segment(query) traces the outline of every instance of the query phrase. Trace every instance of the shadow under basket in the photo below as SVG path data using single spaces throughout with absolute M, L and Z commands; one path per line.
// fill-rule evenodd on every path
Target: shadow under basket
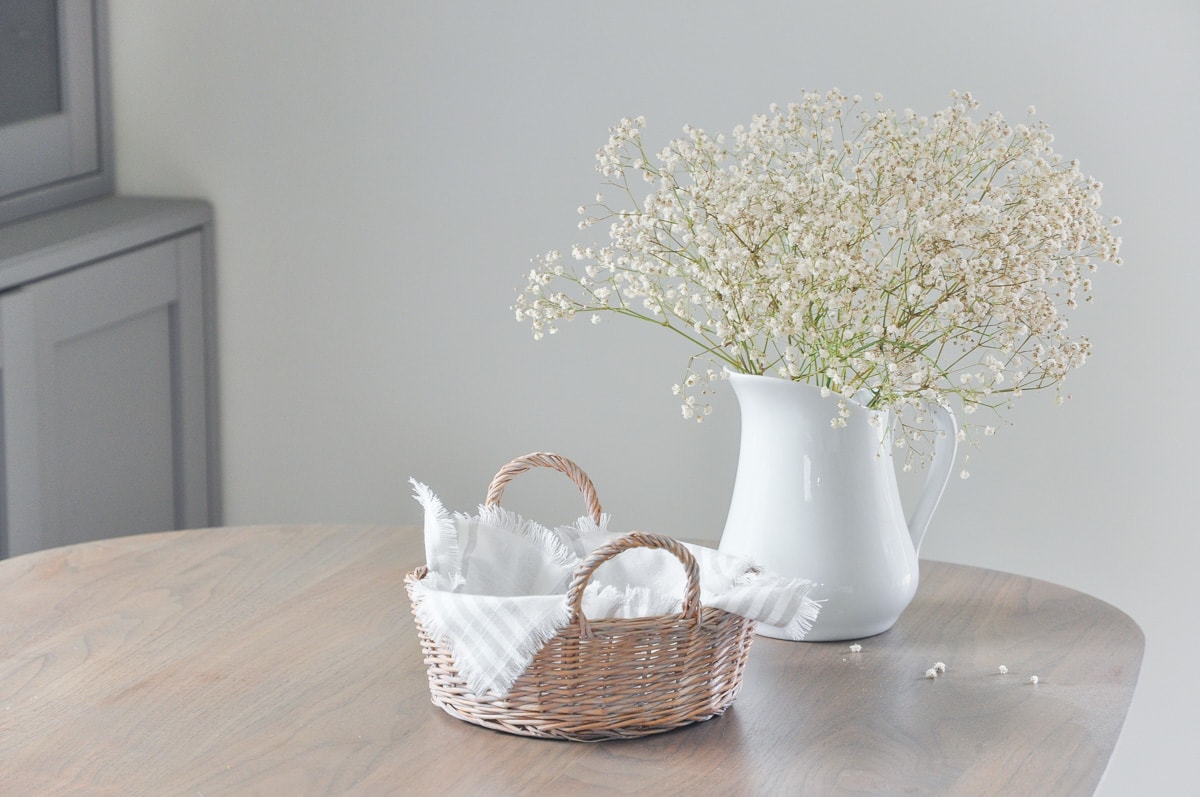
M 676 539 L 634 531 L 598 547 L 577 567 L 567 592 L 572 621 L 544 645 L 505 696 L 473 694 L 459 674 L 450 650 L 428 633 L 417 614 L 413 588 L 428 572 L 424 565 L 404 578 L 428 674 L 432 702 L 454 717 L 486 728 L 532 737 L 586 741 L 633 738 L 667 731 L 721 715 L 732 703 L 739 692 L 757 622 L 720 609 L 700 607 L 699 569 L 690 552 Z M 596 567 L 623 551 L 640 547 L 667 550 L 680 560 L 688 575 L 681 613 L 661 616 L 588 620 L 581 611 L 583 591 Z M 494 478 L 487 502 L 497 504 L 505 482 L 517 473 L 535 466 L 551 467 L 570 476 L 587 498 L 594 519 L 599 520 L 600 510 L 587 476 L 570 461 L 556 455 L 538 453 L 516 459 Z

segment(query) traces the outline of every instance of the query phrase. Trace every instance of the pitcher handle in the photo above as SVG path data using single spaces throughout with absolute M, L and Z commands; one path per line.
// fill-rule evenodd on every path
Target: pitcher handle
M 955 463 L 958 445 L 958 423 L 952 411 L 941 405 L 929 404 L 931 415 L 936 432 L 933 442 L 933 454 L 921 493 L 908 520 L 908 525 L 914 548 L 918 553 L 930 521 L 947 485 Z

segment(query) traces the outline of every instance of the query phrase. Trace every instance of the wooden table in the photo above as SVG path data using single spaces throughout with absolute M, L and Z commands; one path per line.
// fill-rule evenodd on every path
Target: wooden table
M 432 705 L 401 577 L 422 560 L 420 532 L 414 528 L 306 526 L 236 528 L 144 535 L 44 551 L 0 562 L 0 792 L 6 795 L 573 795 L 1092 794 L 1102 775 L 1134 692 L 1143 649 L 1143 634 L 1125 614 L 1091 597 L 1052 584 L 987 570 L 924 561 L 917 599 L 892 631 L 863 641 L 860 653 L 841 643 L 791 643 L 759 638 L 753 647 L 741 697 L 723 717 L 655 737 L 594 744 L 536 740 L 484 730 L 451 718 Z M 931 681 L 924 675 L 938 660 L 947 664 L 945 674 Z

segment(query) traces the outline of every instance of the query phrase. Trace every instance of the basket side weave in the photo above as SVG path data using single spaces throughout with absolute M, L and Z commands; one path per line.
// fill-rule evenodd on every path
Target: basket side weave
M 722 714 L 739 694 L 756 622 L 712 607 L 702 609 L 699 623 L 682 615 L 590 621 L 590 637 L 582 638 L 578 621 L 567 626 L 543 647 L 504 697 L 472 694 L 457 670 L 451 652 L 427 632 L 417 615 L 412 586 L 427 574 L 423 566 L 408 574 L 405 580 L 428 673 L 432 702 L 453 716 L 481 726 L 520 735 L 586 741 L 632 738 L 670 730 Z

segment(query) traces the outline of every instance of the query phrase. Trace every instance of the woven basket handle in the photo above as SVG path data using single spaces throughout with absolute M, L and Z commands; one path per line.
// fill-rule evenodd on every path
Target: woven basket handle
M 494 476 L 489 486 L 485 502 L 487 506 L 497 506 L 506 486 L 515 476 L 537 467 L 547 467 L 558 471 L 569 477 L 576 485 L 583 496 L 588 513 L 594 522 L 600 524 L 602 511 L 595 489 L 588 475 L 577 465 L 565 457 L 553 453 L 535 452 L 516 458 L 506 465 Z
M 666 550 L 678 558 L 686 571 L 687 582 L 681 612 L 684 617 L 698 622 L 701 612 L 699 568 L 694 556 L 677 540 L 661 535 L 634 531 L 595 548 L 575 571 L 567 592 L 568 604 L 571 610 L 571 620 L 579 625 L 581 638 L 590 638 L 592 634 L 591 626 L 582 610 L 583 593 L 594 571 L 605 562 L 623 552 L 635 548 L 645 548 Z

